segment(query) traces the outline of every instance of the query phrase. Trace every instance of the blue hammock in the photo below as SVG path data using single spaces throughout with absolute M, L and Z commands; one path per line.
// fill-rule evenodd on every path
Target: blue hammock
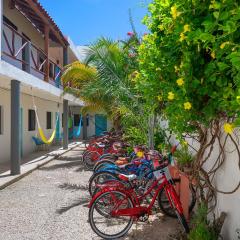
M 44 145 L 45 143 L 40 139 L 36 137 L 32 136 L 32 139 L 36 145 L 37 146 Z
M 74 130 L 70 133 L 69 134 L 69 139 L 75 138 L 79 138 L 81 134 L 82 124 L 82 115 L 81 115 L 78 128 L 76 129 L 72 129 Z

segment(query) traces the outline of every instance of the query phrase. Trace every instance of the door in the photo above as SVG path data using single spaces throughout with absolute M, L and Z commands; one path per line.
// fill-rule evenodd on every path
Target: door
M 97 114 L 95 116 L 95 135 L 97 136 L 101 135 L 104 131 L 107 131 L 107 117 L 105 115 Z

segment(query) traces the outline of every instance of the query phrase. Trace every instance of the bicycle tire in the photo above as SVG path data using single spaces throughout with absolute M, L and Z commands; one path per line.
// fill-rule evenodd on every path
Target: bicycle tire
M 116 174 L 106 171 L 103 171 L 93 174 L 89 180 L 89 186 L 88 188 L 90 196 L 92 197 L 94 193 L 95 188 L 93 186 L 95 180 L 96 182 L 97 178 L 99 178 L 101 176 L 108 176 L 113 178 L 114 179 L 119 180 Z
M 170 206 L 166 208 L 166 204 L 164 207 L 164 204 L 169 203 L 168 199 L 164 200 L 163 199 L 163 195 L 165 195 L 165 190 L 164 188 L 160 190 L 158 196 L 158 203 L 159 207 L 162 211 L 162 212 L 168 216 L 172 217 L 173 218 L 177 218 L 177 216 L 176 214 Z M 193 212 L 192 211 L 195 206 L 196 202 L 196 193 L 195 189 L 191 186 L 190 185 L 191 193 L 191 201 L 189 207 L 189 212 Z M 173 179 L 174 183 L 180 183 L 180 179 Z
M 90 207 L 88 216 L 89 218 L 89 222 L 92 229 L 99 237 L 109 240 L 118 239 L 126 235 L 129 231 L 133 224 L 133 218 L 130 218 L 128 223 L 126 227 L 120 232 L 116 234 L 113 235 L 105 234 L 99 230 L 94 222 L 93 212 L 96 205 L 101 198 L 105 195 L 109 194 L 109 192 L 105 192 L 99 196 L 98 197 L 94 202 L 91 207 Z M 119 191 L 112 191 L 112 193 L 117 193 L 125 197 L 127 197 L 129 204 L 130 202 L 130 206 L 132 209 L 134 205 L 133 204 L 132 200 L 125 194 Z
M 105 160 L 101 160 L 97 162 L 94 166 L 93 171 L 94 172 L 99 171 L 97 170 L 101 169 L 101 165 L 107 164 L 111 164 L 115 165 L 114 161 L 109 160 L 107 159 L 103 159 Z
M 90 155 L 96 154 L 95 155 L 94 158 L 99 158 L 100 156 L 100 154 L 96 151 L 91 151 L 87 152 L 86 154 L 84 154 L 82 159 L 85 166 L 88 170 L 93 170 L 94 164 L 95 166 L 96 161 L 92 159 L 94 157 Z

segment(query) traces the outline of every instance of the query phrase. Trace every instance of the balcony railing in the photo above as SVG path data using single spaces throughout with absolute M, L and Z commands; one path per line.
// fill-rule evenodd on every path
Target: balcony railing
M 3 23 L 3 28 L 2 51 L 2 56 L 3 60 L 43 80 L 46 79 L 47 71 L 49 74 L 48 79 L 51 84 L 57 87 L 62 88 L 61 81 L 62 69 L 52 60 L 47 58 L 47 56 L 44 51 L 39 48 L 32 43 L 24 36 L 19 33 L 13 28 L 5 23 Z M 48 61 L 49 63 L 49 72 L 46 67 Z

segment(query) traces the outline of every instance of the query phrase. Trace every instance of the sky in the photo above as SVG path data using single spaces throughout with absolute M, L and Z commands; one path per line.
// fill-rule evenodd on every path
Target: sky
M 145 26 L 140 22 L 147 12 L 147 4 L 152 0 L 39 0 L 40 2 L 61 29 L 63 33 L 71 38 L 76 45 L 88 45 L 95 42 L 96 39 L 101 36 L 110 38 L 114 40 L 127 38 L 126 37 L 127 32 L 131 31 L 131 27 L 129 21 L 129 9 L 131 9 L 135 27 L 138 32 L 143 34 L 147 31 Z

